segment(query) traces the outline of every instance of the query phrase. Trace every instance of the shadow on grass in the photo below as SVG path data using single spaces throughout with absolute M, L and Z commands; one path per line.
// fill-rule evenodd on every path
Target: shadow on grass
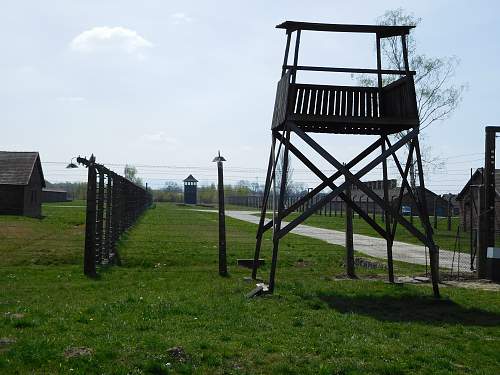
M 475 326 L 500 326 L 500 314 L 495 313 L 475 308 L 467 308 L 447 299 L 437 300 L 431 297 L 408 294 L 403 294 L 394 296 L 384 295 L 356 295 L 356 296 L 334 293 L 324 293 L 319 295 L 320 299 L 328 304 L 330 308 L 334 309 L 341 313 L 352 313 L 370 316 L 380 321 L 395 322 L 419 322 L 427 324 L 457 324 Z

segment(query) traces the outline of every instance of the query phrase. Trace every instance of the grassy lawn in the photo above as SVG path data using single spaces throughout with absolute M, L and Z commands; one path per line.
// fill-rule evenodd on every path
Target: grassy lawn
M 449 250 L 453 251 L 455 246 L 456 234 L 456 229 L 459 224 L 459 218 L 452 218 L 452 231 L 447 231 L 447 218 L 438 218 L 438 224 L 437 229 L 434 229 L 434 240 L 441 249 Z M 332 212 L 332 216 L 327 216 L 315 214 L 309 217 L 303 224 L 317 227 L 342 231 L 345 231 L 345 216 L 341 217 L 339 212 L 336 217 Z M 354 233 L 381 238 L 379 234 L 368 224 L 355 213 L 353 224 Z M 407 230 L 398 223 L 395 240 L 408 243 L 421 244 L 419 240 L 407 231 Z M 461 233 L 460 252 L 470 252 L 469 239 L 469 233 Z M 414 217 L 414 225 L 424 233 L 418 217 Z M 375 221 L 383 228 L 385 228 L 385 224 L 381 219 L 380 215 L 376 215 Z M 291 221 L 300 215 L 300 213 L 292 213 L 286 219 L 286 221 Z M 431 225 L 433 225 L 433 219 L 431 216 Z M 270 219 L 272 215 L 267 215 Z
M 84 232 L 84 207 L 44 206 L 45 218 L 41 220 L 0 216 L 0 374 L 166 374 L 170 373 L 231 374 L 498 374 L 500 359 L 500 296 L 496 292 L 442 287 L 443 301 L 432 300 L 429 286 L 391 285 L 384 283 L 384 270 L 358 270 L 363 280 L 347 280 L 334 278 L 343 274 L 343 248 L 300 236 L 288 235 L 282 242 L 275 295 L 249 300 L 243 296 L 254 287 L 242 278 L 251 272 L 235 266 L 236 258 L 252 258 L 256 226 L 227 218 L 227 236 L 230 276 L 222 279 L 217 273 L 217 213 L 191 211 L 188 207 L 161 203 L 148 211 L 124 237 L 119 245 L 123 266 L 101 270 L 99 279 L 93 281 L 81 275 Z M 422 268 L 396 262 L 396 274 L 413 274 Z M 263 257 L 269 261 L 270 238 L 266 236 Z M 183 351 L 167 352 L 171 347 L 182 347 Z M 267 265 L 260 273 L 267 276 Z

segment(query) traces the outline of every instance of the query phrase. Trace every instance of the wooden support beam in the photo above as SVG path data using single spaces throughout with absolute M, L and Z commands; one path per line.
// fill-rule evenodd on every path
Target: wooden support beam
M 419 211 L 422 212 L 422 217 L 425 221 L 421 222 L 425 229 L 428 241 L 431 275 L 434 295 L 436 298 L 440 298 L 439 287 L 438 282 L 439 284 L 439 254 L 438 249 L 434 242 L 432 237 L 433 233 L 431 227 L 427 210 L 427 203 L 426 199 L 424 178 L 423 174 L 424 172 L 422 164 L 421 155 L 418 138 L 417 136 L 414 140 L 417 163 L 418 169 L 419 181 L 421 192 L 421 196 L 419 202 L 420 204 Z
M 286 73 L 288 61 L 289 52 L 291 39 L 291 33 L 287 33 L 287 37 L 285 49 L 283 64 L 282 69 L 282 76 L 281 74 L 282 78 Z
M 333 67 L 307 66 L 299 65 L 296 66 L 292 65 L 287 65 L 286 68 L 291 68 L 295 70 L 302 71 L 330 72 L 343 73 L 349 73 L 372 74 L 397 75 L 414 75 L 417 73 L 414 71 L 397 70 L 383 69 L 379 70 L 375 69 L 361 68 L 355 68 Z
M 387 250 L 387 254 L 388 272 L 389 282 L 394 283 L 394 275 L 393 256 L 392 251 L 393 239 L 387 236 L 386 241 Z M 383 191 L 384 199 L 385 203 L 391 205 L 389 201 L 388 182 L 387 159 L 384 159 L 382 163 L 383 177 Z M 390 214 L 388 210 L 384 210 L 385 218 L 386 232 L 390 234 L 391 224 Z M 382 149 L 382 154 L 386 151 L 385 142 L 382 142 L 381 151 Z
M 292 68 L 292 75 L 291 80 L 292 84 L 296 82 L 297 71 L 298 69 L 298 64 L 299 48 L 300 44 L 301 30 L 297 30 L 297 32 L 295 42 L 295 46 L 294 57 L 293 66 L 286 66 L 286 68 Z
M 310 191 L 296 202 L 289 208 L 284 210 L 282 219 L 294 211 L 297 207 L 301 206 L 310 207 L 309 204 L 314 196 L 330 185 L 334 181 L 341 176 L 342 176 L 342 172 L 337 171 L 331 176 L 318 185 L 318 186 Z M 346 168 L 352 168 L 364 159 L 381 145 L 381 139 L 377 139 L 377 140 L 364 150 L 360 153 L 348 163 L 346 164 Z M 272 220 L 266 224 L 263 229 L 265 231 L 271 228 L 273 224 Z M 280 137 L 279 133 L 276 137 Z M 297 150 L 294 146 L 293 150 Z M 342 209 L 342 204 L 341 206 L 341 211 Z M 342 215 L 342 210 L 341 212 L 341 217 Z
M 309 136 L 292 122 L 290 122 L 291 129 L 325 159 L 342 173 L 348 181 L 355 185 L 366 194 L 380 206 L 384 209 L 389 210 L 391 216 L 396 217 L 401 224 L 424 244 L 430 244 L 427 237 L 420 232 L 417 228 L 412 225 L 389 205 L 362 182 L 358 179 L 367 173 L 380 163 L 384 159 L 413 139 L 417 139 L 419 129 L 417 128 L 410 131 L 400 139 L 389 149 L 368 164 L 354 175 Z M 300 217 L 290 223 L 282 230 L 283 235 L 296 226 L 302 221 L 310 215 L 307 215 L 299 221 Z M 327 195 L 333 197 L 338 195 L 339 191 L 335 191 Z M 338 187 L 344 189 L 344 183 Z
M 278 254 L 280 237 L 278 235 L 280 231 L 281 227 L 281 219 L 282 213 L 284 209 L 284 203 L 286 188 L 288 168 L 288 160 L 289 156 L 288 153 L 289 149 L 288 147 L 290 139 L 290 129 L 285 129 L 285 134 L 284 136 L 286 140 L 284 147 L 284 152 L 282 162 L 282 172 L 280 184 L 280 193 L 278 199 L 278 219 L 275 226 L 273 234 L 273 248 L 271 266 L 270 274 L 269 279 L 269 292 L 273 294 L 274 288 Z
M 346 255 L 346 272 L 348 277 L 352 278 L 356 278 L 355 271 L 354 255 L 353 234 L 353 216 L 351 207 L 348 204 L 346 207 L 346 214 L 345 218 L 346 222 L 345 241 Z M 346 196 L 350 201 L 351 197 L 351 186 L 349 182 L 346 186 Z
M 339 193 L 339 197 L 357 213 L 375 230 L 384 238 L 387 238 L 387 232 L 381 227 L 370 217 L 367 209 L 366 213 L 361 207 L 361 204 L 359 205 L 355 203 L 352 199 L 345 194 L 344 192 Z M 288 143 L 289 150 L 306 166 L 318 177 L 324 182 L 328 182 L 328 186 L 333 190 L 338 187 L 332 182 L 330 182 L 326 175 L 323 174 L 319 168 L 314 165 L 308 158 L 293 145 L 290 143 Z M 324 204 L 331 204 L 331 199 Z M 331 211 L 330 214 L 331 217 Z
M 413 141 L 411 141 L 405 166 L 405 170 L 403 171 L 400 163 L 395 153 L 392 155 L 399 172 L 402 178 L 402 185 L 399 192 L 397 212 L 401 212 L 402 203 L 402 199 L 404 195 L 405 187 L 411 194 L 411 189 L 410 185 L 407 180 L 408 175 L 411 165 L 413 161 L 413 157 L 412 157 L 414 149 Z M 390 237 L 393 241 L 395 237 L 398 221 L 394 219 L 391 233 Z M 391 147 L 390 142 L 386 139 L 389 147 Z M 416 200 L 414 203 L 417 204 Z
M 273 173 L 274 154 L 274 150 L 276 139 L 273 134 L 272 139 L 272 143 L 269 158 L 268 166 L 265 185 L 264 190 L 264 194 L 261 209 L 261 213 L 257 232 L 256 241 L 256 245 L 254 255 L 254 265 L 252 269 L 252 278 L 256 279 L 258 267 L 259 266 L 258 262 L 259 260 L 262 241 L 263 229 L 267 211 L 267 203 L 270 191 L 271 184 L 271 180 Z

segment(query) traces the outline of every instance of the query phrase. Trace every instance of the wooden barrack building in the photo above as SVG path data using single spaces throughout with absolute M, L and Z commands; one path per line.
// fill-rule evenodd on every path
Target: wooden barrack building
M 39 155 L 38 152 L 16 152 L 0 151 L 0 214 L 22 215 L 32 217 L 41 217 L 42 190 L 45 186 L 45 182 Z

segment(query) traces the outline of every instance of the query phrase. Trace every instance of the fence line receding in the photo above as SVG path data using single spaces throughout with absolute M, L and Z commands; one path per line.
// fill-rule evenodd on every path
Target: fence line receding
M 120 259 L 116 245 L 122 233 L 132 226 L 144 211 L 152 205 L 152 196 L 147 189 L 110 170 L 104 166 L 95 162 L 93 154 L 89 159 L 78 157 L 77 162 L 87 167 L 88 171 L 85 239 L 84 262 L 84 273 L 89 276 L 95 276 L 97 265 L 120 264 Z

